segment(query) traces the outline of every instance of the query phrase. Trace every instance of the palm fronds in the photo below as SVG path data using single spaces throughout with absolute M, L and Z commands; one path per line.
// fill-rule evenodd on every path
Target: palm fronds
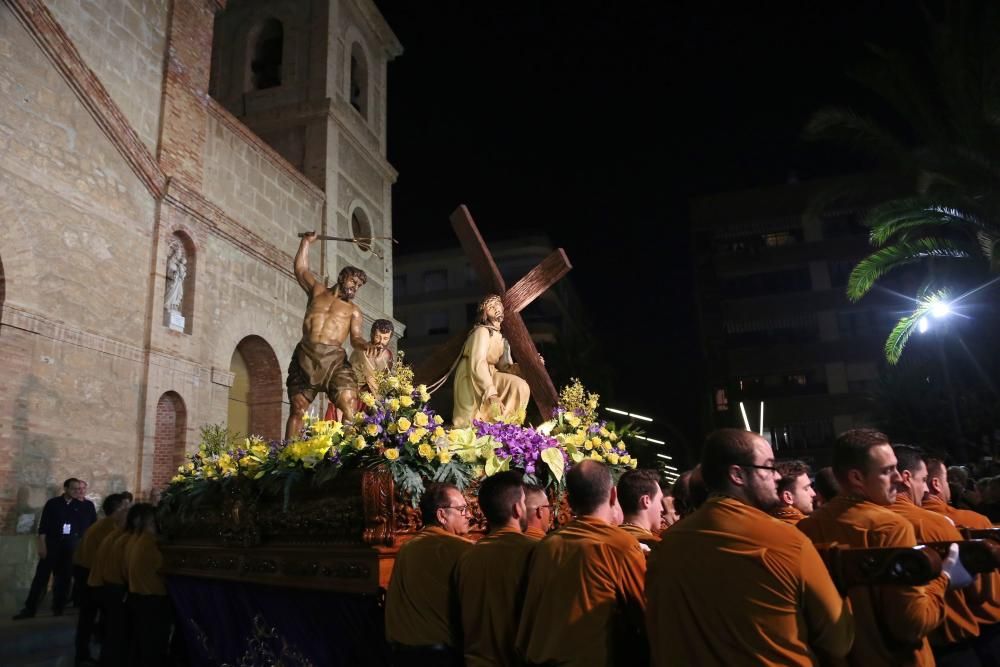
M 858 301 L 870 290 L 877 280 L 896 268 L 928 258 L 965 258 L 970 256 L 970 250 L 962 244 L 940 237 L 924 237 L 913 239 L 904 239 L 880 249 L 860 261 L 852 271 L 848 279 L 847 290 L 848 297 L 853 301 Z

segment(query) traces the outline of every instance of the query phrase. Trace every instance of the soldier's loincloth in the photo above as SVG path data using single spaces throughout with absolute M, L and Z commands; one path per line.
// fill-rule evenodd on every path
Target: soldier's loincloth
M 357 391 L 358 386 L 345 349 L 340 346 L 300 341 L 293 353 L 286 382 L 289 398 L 301 393 L 311 402 L 319 392 L 325 392 L 331 401 L 335 401 L 339 392 L 346 390 Z

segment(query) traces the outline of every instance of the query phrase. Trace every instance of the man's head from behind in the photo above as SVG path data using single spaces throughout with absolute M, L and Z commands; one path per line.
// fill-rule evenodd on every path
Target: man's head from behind
M 106 517 L 119 518 L 121 523 L 124 523 L 124 518 L 127 513 L 130 506 L 129 500 L 122 494 L 118 493 L 108 495 L 102 503 L 102 511 Z
M 522 474 L 512 471 L 503 471 L 486 478 L 480 486 L 478 497 L 479 505 L 488 523 L 488 528 L 491 533 L 503 528 L 516 526 L 521 531 L 526 530 L 526 515 L 525 494 L 522 483 Z
M 830 501 L 840 493 L 840 486 L 838 482 L 831 466 L 827 466 L 817 471 L 814 479 L 813 486 L 816 496 L 814 500 L 814 504 L 817 508 Z
M 927 488 L 928 471 L 921 451 L 915 447 L 899 444 L 892 448 L 897 461 L 896 465 L 900 478 L 897 484 L 897 491 L 905 494 L 912 502 L 918 506 L 922 505 L 922 501 Z
M 613 485 L 610 471 L 601 461 L 585 460 L 572 467 L 567 474 L 566 482 L 568 502 L 574 513 L 579 516 L 593 516 L 609 523 L 613 523 L 616 508 L 618 504 L 616 491 Z
M 874 429 L 860 428 L 843 432 L 835 441 L 833 457 L 833 469 L 843 492 L 859 496 L 879 505 L 891 505 L 895 500 L 897 492 L 896 485 L 901 478 L 896 468 L 896 457 L 886 435 Z
M 783 505 L 793 507 L 807 515 L 813 512 L 813 501 L 816 495 L 809 476 L 809 466 L 800 460 L 778 462 L 776 466 L 781 477 L 778 482 L 777 487 L 778 495 Z
M 469 531 L 469 509 L 464 497 L 455 485 L 447 484 L 430 484 L 425 489 L 420 501 L 420 507 L 422 519 L 424 526 L 437 526 L 456 535 L 466 535 Z
M 951 488 L 948 481 L 947 470 L 944 461 L 938 458 L 928 457 L 924 459 L 927 467 L 927 491 L 930 495 L 935 496 L 945 503 L 950 503 L 951 499 Z
M 540 486 L 524 484 L 526 509 L 526 522 L 524 530 L 533 528 L 546 533 L 551 529 L 554 514 L 552 505 L 544 490 Z
M 659 484 L 659 475 L 653 470 L 631 470 L 624 473 L 619 480 L 617 487 L 618 499 L 623 511 L 625 521 L 632 523 L 651 531 L 658 530 L 661 522 L 663 493 Z
M 777 493 L 778 474 L 774 467 L 774 458 L 770 443 L 752 432 L 730 428 L 715 430 L 707 438 L 702 452 L 701 473 L 709 492 L 729 495 L 740 499 L 752 506 L 768 512 L 779 504 Z

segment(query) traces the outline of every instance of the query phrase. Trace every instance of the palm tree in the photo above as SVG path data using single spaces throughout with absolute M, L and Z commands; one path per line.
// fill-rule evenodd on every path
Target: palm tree
M 899 267 L 920 263 L 929 265 L 932 274 L 918 296 L 916 309 L 897 323 L 885 344 L 887 360 L 895 365 L 908 338 L 929 311 L 943 306 L 952 293 L 941 285 L 955 287 L 974 276 L 1000 271 L 1000 43 L 994 38 L 1000 27 L 1000 7 L 995 3 L 961 3 L 944 3 L 944 19 L 937 20 L 925 11 L 928 51 L 919 55 L 874 48 L 872 62 L 855 77 L 875 94 L 903 121 L 907 131 L 893 131 L 871 118 L 843 108 L 824 109 L 813 116 L 805 129 L 808 139 L 831 140 L 864 151 L 909 183 L 912 194 L 878 204 L 867 213 L 864 222 L 870 229 L 870 243 L 877 249 L 858 263 L 848 279 L 847 294 L 852 301 L 860 300 L 879 280 Z

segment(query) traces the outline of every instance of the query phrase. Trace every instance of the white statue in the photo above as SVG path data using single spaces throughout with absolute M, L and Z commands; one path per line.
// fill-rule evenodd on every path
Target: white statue
M 166 290 L 164 302 L 164 307 L 166 311 L 180 312 L 183 299 L 184 282 L 186 275 L 186 256 L 181 242 L 173 242 L 170 247 L 167 260 L 166 275 Z

